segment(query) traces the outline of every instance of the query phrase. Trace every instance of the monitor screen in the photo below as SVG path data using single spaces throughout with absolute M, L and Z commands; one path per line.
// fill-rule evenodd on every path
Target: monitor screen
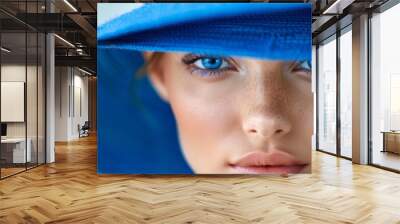
M 7 136 L 7 124 L 3 123 L 1 125 L 1 136 Z

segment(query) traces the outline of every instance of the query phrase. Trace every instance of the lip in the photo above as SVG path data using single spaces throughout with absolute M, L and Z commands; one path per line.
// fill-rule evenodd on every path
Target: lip
M 277 150 L 269 150 L 269 152 L 262 152 L 258 151 L 249 153 L 243 156 L 238 160 L 234 162 L 229 164 L 235 173 L 252 174 L 279 174 L 300 173 L 309 165 L 299 161 L 293 156 L 283 151 Z

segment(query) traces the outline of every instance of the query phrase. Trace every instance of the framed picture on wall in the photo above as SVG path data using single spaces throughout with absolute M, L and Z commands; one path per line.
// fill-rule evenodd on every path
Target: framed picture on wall
M 98 173 L 159 174 L 270 174 L 309 173 L 311 169 L 311 138 L 313 130 L 313 96 L 311 82 L 311 4 L 301 3 L 284 4 L 254 3 L 99 3 L 98 10 Z
M 25 106 L 25 82 L 10 82 L 2 81 L 1 84 L 1 122 L 24 122 Z

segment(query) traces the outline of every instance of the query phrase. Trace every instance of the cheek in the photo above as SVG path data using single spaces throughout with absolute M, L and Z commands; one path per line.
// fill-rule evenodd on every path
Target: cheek
M 206 95 L 208 94 L 198 94 L 192 94 L 185 92 L 185 93 L 176 95 L 171 101 L 171 105 L 174 111 L 179 126 L 184 132 L 190 136 L 197 136 L 196 140 L 200 135 L 202 139 L 211 139 L 220 137 L 221 133 L 221 130 L 229 128 L 231 122 L 232 112 L 229 105 L 221 99 L 216 100 L 212 102 L 208 101 Z
M 298 150 L 296 153 L 300 156 L 308 160 L 312 159 L 311 158 L 311 147 L 313 128 L 313 95 L 311 89 L 311 84 L 308 82 L 302 81 L 292 82 L 289 94 L 291 99 L 289 104 L 291 108 L 290 110 L 291 121 L 293 125 L 293 129 L 292 134 L 293 144 L 298 146 L 303 145 L 302 150 Z
M 180 142 L 186 158 L 192 167 L 197 172 L 217 172 L 222 169 L 225 164 L 227 154 L 224 150 L 223 141 L 236 124 L 237 116 L 232 100 L 232 95 L 227 94 L 229 87 L 215 83 L 205 83 L 196 79 L 189 74 L 183 73 L 177 74 L 168 78 L 167 83 L 168 97 L 178 126 Z
M 295 124 L 303 126 L 304 128 L 303 130 L 308 134 L 312 133 L 313 121 L 313 94 L 311 88 L 311 81 L 309 80 L 303 79 L 299 77 L 292 73 L 287 79 L 288 86 L 287 89 L 288 89 L 287 93 L 290 99 L 289 105 L 288 106 L 291 113 L 292 120 Z
M 300 82 L 296 84 L 295 91 L 296 91 L 294 95 L 295 103 L 293 104 L 297 109 L 296 113 L 298 118 L 305 118 L 303 119 L 297 119 L 300 124 L 304 127 L 305 127 L 304 133 L 308 135 L 311 135 L 313 130 L 312 131 L 313 125 L 313 95 L 311 89 L 311 84 L 308 82 Z

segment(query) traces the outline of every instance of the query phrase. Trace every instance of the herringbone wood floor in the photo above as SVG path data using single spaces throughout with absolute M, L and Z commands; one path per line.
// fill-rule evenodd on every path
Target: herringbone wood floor
M 276 176 L 150 176 L 106 175 L 100 176 L 96 174 L 96 139 L 92 137 L 66 144 L 57 144 L 56 151 L 57 163 L 40 167 L 4 180 L 0 181 L 0 223 L 180 223 L 374 223 L 400 223 L 400 175 L 368 166 L 351 165 L 351 162 L 318 152 L 313 153 L 313 174 L 294 175 L 287 178 Z

